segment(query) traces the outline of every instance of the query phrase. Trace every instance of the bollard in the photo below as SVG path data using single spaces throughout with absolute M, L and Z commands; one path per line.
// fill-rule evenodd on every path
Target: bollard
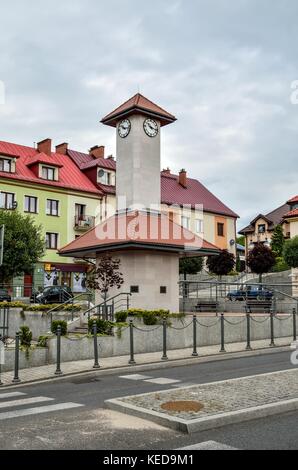
M 193 317 L 193 352 L 192 357 L 198 357 L 197 348 L 197 319 L 195 314 Z
M 221 314 L 221 348 L 220 352 L 226 352 L 225 347 L 225 323 L 224 314 Z
M 134 327 L 133 320 L 130 320 L 130 358 L 129 365 L 136 365 L 136 363 L 134 357 Z
M 100 368 L 99 361 L 98 350 L 97 333 L 97 323 L 95 320 L 93 323 L 93 327 L 94 345 L 94 364 L 93 369 L 98 369 Z
M 59 376 L 63 375 L 62 371 L 61 370 L 61 326 L 58 326 L 56 335 L 57 337 L 57 359 L 56 357 L 57 362 L 57 366 L 56 370 L 55 375 Z
M 270 347 L 275 347 L 274 334 L 274 314 L 272 311 L 270 314 L 270 324 L 271 336 L 271 340 Z
M 0 363 L 0 387 L 4 385 L 3 384 L 1 380 L 1 378 L 2 366 Z
M 251 343 L 251 337 L 250 320 L 250 315 L 248 312 L 246 316 L 247 318 L 247 345 L 246 349 L 247 351 L 251 351 L 252 350 Z
M 163 323 L 163 353 L 162 360 L 164 361 L 168 361 L 167 350 L 167 320 L 164 316 Z
M 20 378 L 19 377 L 19 358 L 20 340 L 20 333 L 18 332 L 15 337 L 15 359 L 14 378 L 12 382 L 12 383 L 17 384 L 21 382 Z
M 294 342 L 297 341 L 297 323 L 296 310 L 294 307 L 293 312 L 293 340 Z

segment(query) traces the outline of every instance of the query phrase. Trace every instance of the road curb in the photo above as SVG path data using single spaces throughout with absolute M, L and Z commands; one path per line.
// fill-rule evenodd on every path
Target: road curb
M 296 399 L 286 400 L 270 404 L 240 410 L 233 412 L 223 413 L 219 415 L 196 419 L 189 421 L 164 415 L 164 414 L 149 410 L 145 410 L 130 404 L 124 404 L 120 400 L 116 399 L 109 400 L 105 402 L 107 407 L 112 410 L 144 419 L 152 421 L 160 425 L 171 429 L 189 434 L 208 430 L 242 422 L 263 418 L 270 416 L 298 410 L 298 398 Z
M 203 356 L 196 358 L 192 357 L 179 359 L 169 359 L 167 362 L 161 361 L 143 364 L 130 365 L 113 368 L 105 368 L 96 370 L 92 369 L 88 370 L 63 374 L 62 376 L 56 377 L 55 376 L 42 379 L 39 379 L 23 382 L 19 384 L 5 384 L 0 387 L 0 390 L 12 389 L 41 384 L 46 383 L 59 383 L 68 380 L 73 377 L 91 376 L 102 377 L 117 374 L 122 374 L 128 372 L 143 372 L 149 370 L 159 370 L 176 367 L 215 362 L 240 358 L 251 357 L 270 354 L 274 354 L 291 351 L 291 345 L 286 346 L 262 348 L 250 351 L 243 351 L 219 353 L 215 355 Z

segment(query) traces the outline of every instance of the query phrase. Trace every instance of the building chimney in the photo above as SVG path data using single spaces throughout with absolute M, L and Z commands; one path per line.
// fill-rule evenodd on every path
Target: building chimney
M 179 174 L 179 183 L 182 187 L 186 188 L 187 186 L 187 173 L 185 169 L 182 169 Z
M 52 140 L 48 138 L 38 143 L 37 144 L 37 149 L 39 153 L 44 153 L 49 156 L 51 156 Z
M 168 169 L 163 169 L 162 173 L 166 175 L 171 175 L 171 171 L 170 168 L 166 168 Z
M 116 160 L 114 159 L 113 155 L 111 155 L 107 157 L 107 160 L 114 161 Z
M 56 153 L 59 154 L 63 155 L 67 155 L 68 147 L 68 143 L 63 143 L 56 146 Z
M 96 158 L 104 158 L 105 154 L 105 147 L 103 146 L 94 146 L 89 150 L 89 154 Z

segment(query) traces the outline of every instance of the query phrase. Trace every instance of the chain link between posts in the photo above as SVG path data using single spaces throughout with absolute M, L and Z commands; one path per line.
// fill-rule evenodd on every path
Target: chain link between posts
M 250 317 L 253 322 L 261 324 L 264 323 L 270 319 L 270 315 L 269 317 L 266 317 L 265 320 L 260 321 L 255 319 L 254 317 Z
M 183 327 L 179 328 L 178 327 L 174 327 L 171 325 L 168 327 L 170 328 L 177 331 L 184 330 L 188 328 L 193 325 L 193 321 L 191 322 L 187 325 Z
M 224 317 L 224 321 L 230 325 L 235 326 L 239 325 L 245 322 L 246 320 L 246 318 L 244 318 L 240 321 L 236 322 L 232 322 L 228 320 Z
M 201 323 L 198 319 L 196 320 L 199 325 L 206 328 L 210 328 L 216 325 L 220 322 L 220 318 L 218 318 L 217 321 L 210 325 L 205 325 Z

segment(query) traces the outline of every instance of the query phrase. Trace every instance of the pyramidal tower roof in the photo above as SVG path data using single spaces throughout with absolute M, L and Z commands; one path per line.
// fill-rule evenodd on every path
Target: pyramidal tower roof
M 116 128 L 117 123 L 120 119 L 124 118 L 136 113 L 147 115 L 157 119 L 161 122 L 161 127 L 176 121 L 176 117 L 168 112 L 139 93 L 138 93 L 132 97 L 106 116 L 101 120 L 102 123 Z

